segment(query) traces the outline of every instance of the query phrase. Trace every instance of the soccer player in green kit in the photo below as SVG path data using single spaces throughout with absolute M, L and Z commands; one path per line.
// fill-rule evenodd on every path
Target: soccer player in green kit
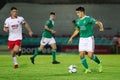
M 52 51 L 52 64 L 60 64 L 60 62 L 56 61 L 56 44 L 55 40 L 52 35 L 56 33 L 56 32 L 57 31 L 53 30 L 54 24 L 55 14 L 56 13 L 52 12 L 51 11 L 49 20 L 47 20 L 44 26 L 44 30 L 42 36 L 42 38 L 40 44 L 41 44 L 39 48 L 35 50 L 34 55 L 33 53 L 32 57 L 30 57 L 31 62 L 34 64 L 34 60 L 35 58 L 38 54 L 39 53 L 43 50 L 45 45 L 49 44 L 51 46 L 52 50 L 51 53 Z
M 86 51 L 88 53 L 88 57 L 92 60 L 96 62 L 98 65 L 98 71 L 101 72 L 102 72 L 102 66 L 101 62 L 98 58 L 93 52 L 94 52 L 94 42 L 93 29 L 92 29 L 94 24 L 98 25 L 99 29 L 99 31 L 104 31 L 103 24 L 99 21 L 95 20 L 95 19 L 85 15 L 85 11 L 84 7 L 79 7 L 76 9 L 76 13 L 78 17 L 78 19 L 76 21 L 75 26 L 76 24 L 75 29 L 75 30 L 72 36 L 70 37 L 69 42 L 70 43 L 71 43 L 73 38 L 79 33 L 80 33 L 79 46 L 80 57 L 82 64 L 83 65 L 85 69 L 85 73 L 87 73 L 91 72 L 91 71 L 88 65 L 86 60 L 85 55 Z

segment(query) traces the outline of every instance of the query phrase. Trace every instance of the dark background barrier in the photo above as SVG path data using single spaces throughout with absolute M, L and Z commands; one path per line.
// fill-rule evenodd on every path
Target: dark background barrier
M 72 44 L 68 44 L 68 39 L 70 38 L 66 37 L 56 37 L 55 40 L 56 40 L 57 48 L 57 52 L 78 52 L 78 47 L 79 39 L 78 37 L 73 39 L 73 43 Z M 96 43 L 95 49 L 95 53 L 98 54 L 107 54 L 116 53 L 116 46 L 115 48 L 112 44 L 112 41 L 108 39 L 96 38 L 95 39 L 95 45 Z M 39 47 L 41 38 L 23 38 L 22 43 L 22 54 L 33 54 L 35 50 L 35 49 Z M 51 54 L 51 47 L 48 45 L 46 45 L 42 53 L 40 54 Z M 1 45 L 6 44 L 7 44 L 7 37 L 4 37 L 0 39 L 0 43 Z
M 77 45 L 67 46 L 69 45 L 65 45 L 61 46 L 57 46 L 57 52 L 74 52 L 74 53 L 78 52 L 78 46 Z M 98 54 L 111 54 L 112 48 L 111 46 L 95 46 L 95 52 L 93 53 Z M 22 54 L 33 54 L 35 50 L 40 46 L 38 45 L 25 45 L 27 46 L 22 46 L 21 50 L 22 48 L 21 52 L 22 50 Z M 41 51 L 43 52 L 39 54 L 49 54 L 47 55 L 51 54 L 51 47 L 48 45 L 46 45 L 43 51 Z
M 36 49 L 39 48 L 39 45 L 23 45 L 21 48 L 21 53 L 24 54 L 29 54 L 27 55 L 32 54 L 33 54 Z M 38 53 L 41 54 L 46 55 L 44 54 L 50 55 L 51 53 L 51 49 L 50 45 L 47 45 L 43 48 L 45 49 L 41 52 L 43 53 Z M 61 52 L 61 47 L 59 46 L 57 46 L 57 52 Z
M 95 48 L 95 52 L 93 53 L 98 54 L 111 54 L 112 48 L 111 46 L 102 46 L 98 45 L 98 47 L 96 44 Z M 78 52 L 78 46 L 76 45 L 72 46 L 62 46 L 61 49 L 62 52 Z

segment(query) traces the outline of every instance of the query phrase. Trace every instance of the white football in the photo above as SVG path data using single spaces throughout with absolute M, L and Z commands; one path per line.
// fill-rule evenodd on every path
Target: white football
M 70 65 L 68 68 L 68 72 L 71 73 L 76 73 L 77 72 L 77 68 L 76 65 Z

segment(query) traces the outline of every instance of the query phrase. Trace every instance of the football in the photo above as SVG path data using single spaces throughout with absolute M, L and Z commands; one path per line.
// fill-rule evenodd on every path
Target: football
M 73 64 L 68 67 L 68 72 L 71 73 L 76 73 L 77 72 L 77 68 L 75 64 L 74 66 Z

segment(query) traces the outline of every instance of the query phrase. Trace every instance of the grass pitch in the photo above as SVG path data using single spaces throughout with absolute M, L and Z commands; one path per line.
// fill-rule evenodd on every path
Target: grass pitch
M 62 55 L 57 55 L 57 60 L 61 62 L 61 64 L 52 64 L 52 59 L 51 55 L 41 55 L 37 56 L 35 60 L 35 64 L 33 65 L 30 61 L 30 55 L 22 55 L 21 57 L 17 57 L 19 65 L 19 68 L 17 69 L 13 69 L 13 61 L 11 57 L 11 55 L 0 55 L 0 80 L 120 80 L 120 55 L 98 55 L 98 57 L 102 60 L 103 64 L 103 66 L 104 72 L 100 73 L 99 73 L 97 69 L 98 65 L 91 60 L 86 56 L 90 69 L 91 67 L 92 73 L 86 74 L 84 73 L 84 69 L 80 62 L 79 55 L 64 55 L 60 54 Z M 75 64 L 77 67 L 77 73 L 68 73 L 68 66 L 72 64 Z

